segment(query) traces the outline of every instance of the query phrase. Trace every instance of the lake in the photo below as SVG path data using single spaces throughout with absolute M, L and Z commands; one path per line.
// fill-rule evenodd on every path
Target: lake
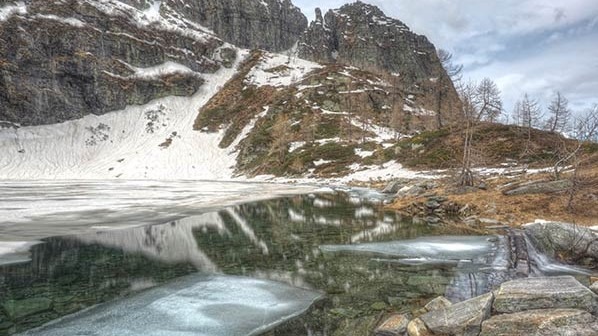
M 235 182 L 183 181 L 161 182 L 126 181 L 113 183 L 86 181 L 82 182 L 46 182 L 34 185 L 23 182 L 7 182 L 0 185 L 4 198 L 0 203 L 0 241 L 4 247 L 0 262 L 0 334 L 61 335 L 366 335 L 387 311 L 409 311 L 440 295 L 459 301 L 484 293 L 513 275 L 505 236 L 497 235 L 479 236 L 447 231 L 384 209 L 385 196 L 366 189 L 327 188 Z

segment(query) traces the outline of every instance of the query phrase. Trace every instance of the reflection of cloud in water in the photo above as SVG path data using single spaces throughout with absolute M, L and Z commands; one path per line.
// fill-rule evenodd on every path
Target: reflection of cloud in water
M 217 266 L 201 251 L 193 235 L 193 231 L 200 229 L 215 229 L 222 235 L 230 235 L 218 213 L 208 213 L 202 215 L 189 217 L 176 221 L 171 224 L 159 225 L 124 230 L 101 232 L 91 235 L 84 235 L 75 237 L 80 241 L 91 244 L 92 243 L 100 244 L 107 247 L 117 248 L 130 253 L 140 253 L 147 257 L 161 261 L 171 263 L 188 262 L 192 264 L 198 269 L 204 271 L 217 271 Z

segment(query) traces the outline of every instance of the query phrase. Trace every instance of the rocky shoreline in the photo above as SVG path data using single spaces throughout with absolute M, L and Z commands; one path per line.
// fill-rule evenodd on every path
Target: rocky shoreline
M 436 298 L 412 316 L 401 314 L 391 316 L 375 330 L 375 336 L 404 336 L 458 335 L 469 336 L 564 335 L 595 335 L 598 328 L 598 282 L 592 285 L 591 290 L 583 285 L 572 276 L 559 276 L 555 277 L 528 278 L 515 280 L 504 283 L 496 291 L 454 304 L 442 297 Z
M 598 267 L 598 234 L 595 229 L 568 223 L 540 220 L 522 225 L 520 229 L 512 228 L 512 223 L 504 223 L 495 219 L 481 217 L 476 209 L 477 203 L 460 204 L 452 200 L 450 193 L 437 191 L 447 187 L 439 181 L 398 180 L 389 183 L 382 192 L 395 196 L 395 202 L 400 203 L 400 211 L 417 218 L 431 226 L 456 226 L 470 229 L 475 232 L 502 232 L 509 240 L 512 248 L 510 268 L 514 270 L 514 280 L 505 282 L 491 292 L 457 303 L 452 303 L 443 296 L 436 298 L 417 311 L 392 315 L 383 321 L 373 333 L 377 336 L 404 336 L 460 335 L 473 336 L 558 335 L 598 335 L 598 273 L 594 272 Z M 559 267 L 579 268 L 579 276 L 541 276 L 545 273 L 559 274 Z M 474 195 L 479 190 L 486 190 L 488 186 L 482 183 L 468 191 Z

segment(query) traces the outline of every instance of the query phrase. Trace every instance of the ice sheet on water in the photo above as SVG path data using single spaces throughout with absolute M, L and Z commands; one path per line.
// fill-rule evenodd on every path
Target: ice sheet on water
M 221 276 L 191 276 L 179 280 L 171 284 L 144 292 L 136 296 L 98 306 L 62 319 L 23 334 L 28 335 L 60 336 L 69 335 L 118 335 L 122 336 L 137 335 L 156 336 L 160 335 L 235 336 L 258 334 L 307 310 L 320 296 L 318 292 L 292 287 L 281 283 L 241 277 Z
M 410 240 L 383 242 L 346 245 L 324 245 L 319 248 L 325 252 L 340 252 L 369 253 L 379 255 L 402 258 L 413 258 L 454 260 L 458 260 L 469 259 L 470 260 L 482 258 L 496 248 L 496 244 L 492 238 L 488 236 L 440 236 L 436 237 L 421 237 Z
M 116 228 L 156 224 L 160 224 L 232 205 L 278 197 L 307 193 L 313 191 L 315 187 L 295 185 L 281 185 L 258 183 L 202 181 L 192 181 L 110 180 L 106 181 L 91 180 L 87 181 L 0 181 L 0 241 L 31 241 L 51 236 L 81 234 Z

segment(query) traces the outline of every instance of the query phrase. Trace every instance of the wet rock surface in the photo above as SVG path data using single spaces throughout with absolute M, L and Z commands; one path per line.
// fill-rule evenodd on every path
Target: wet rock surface
M 398 335 L 459 335 L 492 336 L 549 335 L 596 335 L 598 324 L 595 307 L 598 302 L 598 297 L 571 276 L 528 278 L 505 282 L 496 291 L 454 304 L 441 297 L 434 299 L 427 304 L 432 310 L 410 321 L 407 325 L 407 333 Z M 394 316 L 382 324 L 392 323 Z
M 566 223 L 537 221 L 537 222 L 524 225 L 525 232 L 537 249 L 541 252 L 551 257 L 562 256 L 573 259 L 578 259 L 586 257 L 593 258 L 596 262 L 598 259 L 598 235 L 593 231 L 587 228 L 577 225 Z
M 590 312 L 596 311 L 597 297 L 594 293 L 571 276 L 559 276 L 561 277 L 529 278 L 515 280 L 504 283 L 496 293 L 493 308 L 495 312 L 502 313 L 511 313 L 535 309 L 564 308 L 572 308 L 583 309 Z
M 492 292 L 484 295 L 452 305 L 446 308 L 436 309 L 419 317 L 430 330 L 435 333 L 442 334 L 454 334 L 471 336 L 475 336 L 479 334 L 481 327 L 482 321 L 489 317 L 491 312 L 493 295 Z
M 495 316 L 483 322 L 480 336 L 508 336 L 531 335 L 574 335 L 579 336 L 586 335 L 588 336 L 595 335 L 598 328 L 598 322 L 595 317 L 586 311 L 574 309 L 542 309 L 540 310 L 533 310 Z

